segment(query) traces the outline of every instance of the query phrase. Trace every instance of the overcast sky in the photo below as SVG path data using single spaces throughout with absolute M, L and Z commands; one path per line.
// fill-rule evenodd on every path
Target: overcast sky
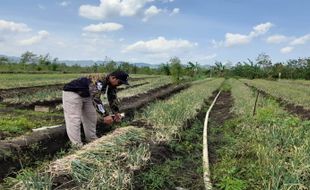
M 273 61 L 284 61 L 291 58 L 310 57 L 310 18 L 309 14 L 310 0 L 299 0 L 295 1 L 289 0 L 65 0 L 0 0 L 0 54 L 19 56 L 27 50 L 39 54 L 49 54 L 60 59 L 81 60 L 79 59 L 103 60 L 107 57 L 117 61 L 142 62 L 156 64 L 166 62 L 173 56 L 178 56 L 183 62 L 196 61 L 202 64 L 213 64 L 216 60 L 224 62 L 229 61 L 236 62 L 256 58 L 258 54 L 264 52 L 271 56 Z

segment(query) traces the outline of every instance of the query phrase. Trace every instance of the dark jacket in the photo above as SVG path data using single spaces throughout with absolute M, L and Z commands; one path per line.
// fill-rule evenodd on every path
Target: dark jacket
M 93 99 L 93 103 L 96 108 L 97 112 L 98 112 L 103 115 L 107 115 L 109 114 L 107 109 L 104 109 L 104 106 L 101 100 L 101 95 L 107 93 L 107 97 L 109 102 L 110 107 L 113 113 L 119 112 L 119 105 L 120 103 L 117 97 L 117 93 L 116 88 L 113 88 L 108 85 L 107 79 L 105 76 L 103 79 L 94 81 L 87 77 L 83 77 L 72 81 L 65 85 L 63 89 L 65 91 L 69 91 L 74 92 L 78 94 L 83 98 L 90 97 Z

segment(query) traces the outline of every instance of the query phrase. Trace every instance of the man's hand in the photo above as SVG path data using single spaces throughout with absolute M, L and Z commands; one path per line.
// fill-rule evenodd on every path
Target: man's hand
M 114 121 L 116 122 L 120 122 L 122 117 L 120 113 L 115 113 L 114 116 Z
M 112 117 L 113 116 L 107 116 L 103 118 L 103 120 L 104 124 L 111 125 L 114 121 Z

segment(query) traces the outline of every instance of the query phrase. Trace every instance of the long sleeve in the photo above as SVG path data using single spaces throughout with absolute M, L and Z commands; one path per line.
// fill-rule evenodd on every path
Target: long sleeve
M 100 97 L 100 94 L 99 94 L 93 97 L 93 103 L 95 107 L 97 112 L 105 116 L 106 115 L 108 115 L 108 113 L 106 109 L 105 109 Z
M 96 82 L 95 84 L 91 84 L 89 87 L 89 90 L 93 100 L 93 104 L 95 107 L 97 112 L 102 115 L 105 116 L 109 114 L 108 111 L 109 110 L 106 110 L 103 103 L 102 102 L 101 98 L 101 94 L 105 92 L 100 91 L 102 90 L 102 85 L 104 85 L 100 82 Z
M 119 101 L 117 97 L 117 93 L 116 88 L 112 88 L 108 87 L 107 94 L 108 99 L 110 107 L 113 113 L 118 113 L 119 111 L 120 102 Z

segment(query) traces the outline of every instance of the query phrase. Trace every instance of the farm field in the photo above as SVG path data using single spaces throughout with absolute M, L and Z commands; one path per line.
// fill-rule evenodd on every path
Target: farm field
M 147 162 L 151 152 L 150 147 L 143 143 L 148 136 L 147 142 L 156 142 L 155 146 L 161 143 L 167 144 L 178 136 L 186 120 L 194 117 L 202 107 L 205 99 L 212 95 L 212 92 L 220 87 L 224 79 L 217 79 L 213 80 L 206 80 L 193 83 L 191 87 L 163 101 L 156 102 L 152 104 L 140 113 L 135 116 L 135 119 L 141 128 L 125 127 L 115 130 L 111 135 L 103 136 L 100 140 L 85 146 L 74 154 L 65 157 L 50 164 L 54 178 L 61 178 L 60 174 L 79 176 L 79 180 L 73 182 L 84 188 L 93 188 L 97 186 L 101 178 L 107 179 L 107 183 L 100 182 L 100 186 L 104 189 L 114 188 L 119 189 L 128 188 L 133 181 L 133 177 L 131 171 L 137 170 Z M 78 172 L 77 174 L 71 173 L 71 162 L 72 158 L 76 160 L 78 170 L 73 172 Z M 93 168 L 85 173 L 81 170 L 86 165 Z M 152 130 L 145 129 L 144 126 L 152 125 Z M 97 154 L 99 157 L 91 159 L 90 151 L 92 155 Z M 18 182 L 15 187 L 19 187 L 26 188 Z M 197 93 L 194 99 L 190 94 Z M 109 172 L 116 173 L 112 177 Z M 190 98 L 192 100 L 190 104 L 187 103 Z M 113 159 L 114 161 L 112 165 L 109 164 Z M 102 161 L 98 158 L 104 158 Z M 152 140 L 148 138 L 152 136 Z M 67 163 L 70 165 L 62 165 Z M 48 186 L 52 184 L 44 184 Z
M 5 162 L 1 162 L 0 167 L 7 167 L 0 172 L 0 178 L 7 174 L 12 167 L 17 169 L 12 169 L 16 171 L 22 166 L 26 166 L 36 164 L 33 162 L 46 157 L 51 158 L 47 155 L 53 155 L 64 148 L 68 147 L 68 139 L 67 139 L 64 126 L 61 126 L 54 129 L 48 130 L 50 133 L 31 132 L 31 129 L 41 127 L 44 122 L 39 122 L 39 115 L 43 119 L 49 115 L 57 115 L 57 118 L 63 122 L 62 110 L 51 110 L 51 112 L 45 113 L 40 113 L 27 109 L 16 109 L 9 107 L 2 106 L 4 112 L 5 111 L 21 115 L 21 113 L 28 116 L 32 113 L 36 115 L 38 120 L 39 125 L 35 125 L 38 123 L 31 122 L 34 118 L 32 116 L 22 120 L 32 125 L 27 127 L 22 124 L 16 126 L 16 122 L 9 123 L 8 121 L 3 123 L 1 136 L 2 134 L 6 140 L 0 143 L 0 157 L 2 161 L 11 159 L 11 165 L 5 165 Z M 124 98 L 120 98 L 121 102 L 122 102 L 121 111 L 126 113 L 129 119 L 134 112 L 154 100 L 170 96 L 188 87 L 188 84 L 175 85 L 171 84 L 168 85 L 162 81 L 164 83 L 151 88 L 150 85 L 147 89 L 151 89 L 148 91 L 136 91 L 136 94 L 132 96 Z M 104 126 L 103 127 L 99 120 L 98 136 L 112 129 Z M 5 153 L 18 151 L 19 157 L 12 157 Z M 11 118 L 3 118 L 11 121 L 20 118 L 12 116 Z M 20 134 L 24 134 L 23 136 L 15 138 L 11 138 Z M 167 81 L 168 77 L 162 77 Z M 53 124 L 51 120 L 49 124 Z M 7 125 L 11 123 L 11 127 Z M 148 82 L 143 84 L 149 84 Z M 54 126 L 57 123 L 53 123 Z M 34 149 L 31 147 L 37 147 Z M 15 148 L 19 146 L 16 150 Z M 126 91 L 127 89 L 122 90 Z M 13 144 L 17 145 L 12 146 Z
M 31 165 L 19 171 L 16 176 L 6 178 L 2 185 L 3 189 L 70 189 L 74 188 L 93 189 L 174 189 L 178 188 L 193 189 L 204 189 L 202 158 L 202 137 L 204 116 L 217 91 L 222 90 L 211 112 L 209 120 L 208 138 L 209 156 L 212 184 L 215 189 L 305 189 L 310 186 L 309 175 L 310 171 L 308 167 L 310 158 L 309 146 L 310 120 L 297 113 L 289 112 L 279 98 L 297 106 L 301 105 L 307 110 L 307 97 L 308 89 L 302 88 L 305 84 L 292 84 L 297 81 L 277 81 L 217 78 L 200 80 L 172 86 L 172 79 L 165 77 L 159 77 L 132 81 L 133 85 L 142 83 L 136 87 L 122 90 L 118 93 L 124 104 L 123 110 L 129 110 L 130 118 L 119 125 L 114 126 L 113 129 L 96 141 L 88 144 L 77 150 L 71 149 L 46 160 L 40 160 L 41 165 Z M 56 119 L 46 119 L 46 124 L 52 124 L 62 117 L 61 109 L 46 113 L 38 113 L 25 109 L 17 110 L 12 108 L 18 115 L 35 114 Z M 139 99 L 152 96 L 160 91 L 175 88 L 162 97 L 151 104 L 149 98 L 139 103 Z M 253 112 L 258 90 L 267 92 L 270 96 L 260 93 L 257 100 L 255 116 Z M 302 98 L 288 99 L 298 94 Z M 22 134 L 34 126 L 29 126 Z M 3 104 L 0 109 L 7 109 Z
M 259 96 L 257 105 L 256 115 L 253 117 L 253 107 L 255 102 L 256 92 L 251 89 L 238 80 L 230 79 L 229 82 L 231 86 L 231 94 L 233 98 L 233 105 L 231 110 L 234 115 L 232 119 L 230 119 L 223 123 L 215 122 L 210 126 L 209 143 L 213 144 L 216 149 L 213 154 L 214 158 L 211 165 L 211 173 L 215 187 L 222 189 L 228 188 L 233 189 L 307 189 L 310 185 L 310 181 L 308 177 L 309 171 L 309 143 L 310 121 L 301 119 L 285 111 L 274 99 L 262 96 Z M 217 138 L 221 135 L 221 139 Z
M 273 2 L 266 0 L 247 1 L 235 0 L 211 1 L 161 0 L 85 0 L 27 1 L 7 0 L 1 1 L 0 12 L 0 190 L 310 190 L 310 39 L 309 14 L 310 0 Z
M 61 100 L 62 87 L 57 89 L 51 89 L 42 87 L 42 89 L 34 93 L 30 90 L 29 93 L 18 93 L 15 97 L 14 95 L 10 97 L 4 99 L 0 107 L 1 114 L 0 131 L 0 139 L 3 139 L 8 136 L 17 136 L 31 130 L 31 129 L 40 127 L 45 126 L 62 124 L 64 121 L 62 110 Z M 147 91 L 153 89 L 172 83 L 171 79 L 168 77 L 156 77 L 152 76 L 147 78 L 143 75 L 137 75 L 135 80 L 130 81 L 131 86 L 125 86 L 121 87 L 117 97 L 121 98 L 133 96 Z M 38 112 L 34 112 L 35 105 L 41 105 L 45 106 L 50 107 L 50 111 L 46 113 Z M 107 100 L 103 98 L 103 102 L 107 102 Z

